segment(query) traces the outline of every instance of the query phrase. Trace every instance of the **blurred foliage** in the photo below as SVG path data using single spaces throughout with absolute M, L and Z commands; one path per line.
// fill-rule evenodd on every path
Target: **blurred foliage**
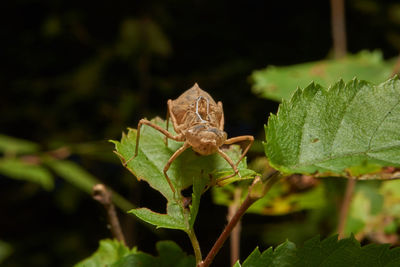
M 359 240 L 368 239 L 377 243 L 386 243 L 397 244 L 399 243 L 398 234 L 400 227 L 400 219 L 398 211 L 400 210 L 400 180 L 393 180 L 391 181 L 358 181 L 356 187 L 350 209 L 349 217 L 346 226 L 346 234 L 354 233 Z
M 306 88 L 310 83 L 314 82 L 325 87 L 333 84 L 341 78 L 346 82 L 356 77 L 360 80 L 365 80 L 377 84 L 383 82 L 389 78 L 393 71 L 395 60 L 384 61 L 381 52 L 377 51 L 372 52 L 362 51 L 355 55 L 348 55 L 344 58 L 340 59 L 334 59 L 311 62 L 289 66 L 284 66 L 280 67 L 270 66 L 263 70 L 254 71 L 251 77 L 253 84 L 253 92 L 265 98 L 281 102 L 284 99 L 289 100 L 297 88 Z
M 39 184 L 45 189 L 50 191 L 54 189 L 54 180 L 53 173 L 59 177 L 64 179 L 84 192 L 92 195 L 92 189 L 95 184 L 101 183 L 101 181 L 82 168 L 81 166 L 69 160 L 64 160 L 64 158 L 69 157 L 71 153 L 69 147 L 64 147 L 57 150 L 45 152 L 41 151 L 40 145 L 34 143 L 26 140 L 6 136 L 2 135 L 0 139 L 5 142 L 2 146 L 4 153 L 4 157 L 0 157 L 0 173 L 10 178 L 28 181 Z M 125 211 L 132 209 L 133 205 L 117 193 L 113 191 L 113 200 L 116 206 Z
M 136 248 L 130 249 L 124 245 L 115 240 L 102 240 L 98 249 L 92 256 L 75 265 L 75 267 L 84 267 L 111 266 L 115 267 L 130 266 L 152 267 L 156 266 L 173 267 L 191 267 L 195 266 L 195 260 L 193 256 L 186 255 L 181 249 L 181 248 L 171 241 L 161 241 L 156 244 L 157 251 L 159 255 L 157 256 L 153 256 L 136 250 Z
M 11 246 L 7 243 L 3 241 L 0 240 L 0 264 L 8 257 L 12 254 L 13 250 Z
M 319 181 L 315 178 L 311 176 L 295 175 L 279 180 L 270 190 L 266 196 L 259 200 L 250 207 L 246 212 L 269 216 L 283 215 L 309 209 L 318 209 L 323 207 L 326 205 L 325 200 L 326 198 L 324 186 L 323 184 L 319 185 Z M 221 187 L 212 187 L 212 195 L 214 203 L 219 205 L 230 206 L 234 201 L 235 192 L 239 186 L 241 189 L 241 200 L 243 200 L 247 193 L 248 183 L 243 183 L 239 185 L 233 184 Z M 267 176 L 271 169 L 266 158 L 264 156 L 253 160 L 249 165 L 250 168 Z
M 267 113 L 276 111 L 277 104 L 252 96 L 246 78 L 254 70 L 270 65 L 291 65 L 325 58 L 331 48 L 329 17 L 329 3 L 325 1 L 293 2 L 290 9 L 283 1 L 245 2 L 235 3 L 224 1 L 145 1 L 137 2 L 115 1 L 111 4 L 106 2 L 40 1 L 17 0 L 5 2 L 2 8 L 2 71 L 0 75 L 0 85 L 3 90 L 0 100 L 0 146 L 1 160 L 30 166 L 14 179 L 3 171 L 0 177 L 0 210 L 5 219 L 0 221 L 0 237 L 12 247 L 13 252 L 2 264 L 6 266 L 69 266 L 91 254 L 98 245 L 98 240 L 109 236 L 102 208 L 87 195 L 93 182 L 100 180 L 108 184 L 138 206 L 148 206 L 155 210 L 165 209 L 165 199 L 142 183 L 136 183 L 110 152 L 113 147 L 104 140 L 119 138 L 121 132 L 129 125 L 135 125 L 140 118 L 165 115 L 166 100 L 175 97 L 195 82 L 199 83 L 217 99 L 224 102 L 226 129 L 230 136 L 253 134 L 261 139 Z M 382 49 L 385 58 L 394 58 L 400 49 L 398 3 L 393 1 L 363 0 L 346 1 L 349 48 L 351 53 L 366 49 Z M 265 221 L 256 215 L 250 214 L 245 217 L 251 227 L 259 230 L 243 247 L 243 251 L 252 250 L 259 242 L 268 246 L 288 239 L 302 242 L 318 232 L 326 236 L 335 227 L 335 223 L 326 224 L 336 213 L 313 209 L 295 212 L 284 216 L 266 216 L 270 229 L 288 224 L 275 232 L 275 240 L 264 227 Z M 182 248 L 188 247 L 183 237 L 173 231 L 167 233 L 161 230 L 156 233 L 136 223 L 127 216 L 121 216 L 123 228 L 127 235 L 129 244 L 140 244 L 140 250 L 154 254 L 154 242 L 161 239 L 177 239 Z M 211 204 L 210 196 L 207 192 L 202 200 L 198 218 L 199 240 L 205 247 L 216 238 L 226 220 L 225 209 Z M 44 183 L 50 191 L 33 181 L 43 181 L 31 173 L 30 168 L 46 170 L 53 178 Z M 227 252 L 221 250 L 221 256 L 214 261 L 217 266 L 226 264 Z M 250 159 L 261 154 L 259 148 L 253 150 Z M 337 192 L 328 188 L 325 193 Z
M 10 159 L 4 158 L 6 159 L 0 159 L 0 173 L 7 176 L 17 179 L 25 180 L 37 183 L 41 185 L 44 189 L 49 190 L 53 189 L 54 185 L 53 179 L 52 175 L 47 169 L 37 165 L 26 163 L 19 159 Z

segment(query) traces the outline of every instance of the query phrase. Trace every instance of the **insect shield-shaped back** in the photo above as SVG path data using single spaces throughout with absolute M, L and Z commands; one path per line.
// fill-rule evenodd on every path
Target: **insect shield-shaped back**
M 211 96 L 206 92 L 199 87 L 197 83 L 195 85 L 186 91 L 176 99 L 170 102 L 170 111 L 171 115 L 175 118 L 174 128 L 177 133 L 182 133 L 186 132 L 189 128 L 199 123 L 203 120 L 206 120 L 210 126 L 218 128 L 223 130 L 223 125 L 220 125 L 223 116 L 222 103 L 217 104 Z
M 201 124 L 198 124 L 194 126 L 190 127 L 186 133 L 186 138 L 187 142 L 191 145 L 193 150 L 198 153 L 202 155 L 209 155 L 217 152 L 218 148 L 223 145 L 228 135 L 223 131 L 222 131 L 217 128 L 209 126 L 206 122 Z

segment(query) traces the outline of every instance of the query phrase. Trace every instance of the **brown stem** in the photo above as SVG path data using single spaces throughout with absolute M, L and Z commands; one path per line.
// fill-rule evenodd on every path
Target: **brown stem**
M 208 267 L 212 262 L 218 252 L 232 231 L 248 208 L 255 202 L 266 194 L 272 186 L 280 177 L 279 172 L 273 172 L 269 177 L 268 181 L 264 184 L 264 188 L 262 194 L 253 194 L 252 190 L 257 184 L 261 183 L 261 179 L 257 176 L 253 183 L 249 188 L 246 198 L 227 225 L 215 243 L 205 259 L 205 260 L 199 263 L 197 267 Z
M 230 239 L 230 250 L 231 262 L 231 266 L 233 266 L 240 257 L 240 241 L 241 225 L 241 221 L 239 220 L 237 224 L 232 231 Z M 238 187 L 234 192 L 234 199 L 231 205 L 229 206 L 228 211 L 228 221 L 231 221 L 234 215 L 238 209 L 240 204 L 240 199 L 242 191 L 240 187 Z
M 331 6 L 331 18 L 332 36 L 333 40 L 334 58 L 338 59 L 343 57 L 346 55 L 347 49 L 346 31 L 345 26 L 345 17 L 344 0 L 330 0 Z
M 347 182 L 346 189 L 342 204 L 341 205 L 339 217 L 338 228 L 339 239 L 340 239 L 344 238 L 344 234 L 348 213 L 350 206 L 355 186 L 357 180 L 353 178 L 349 178 Z
M 125 241 L 116 212 L 115 208 L 112 202 L 112 195 L 110 191 L 102 184 L 96 184 L 93 188 L 93 198 L 102 204 L 106 210 L 108 219 L 113 237 L 115 238 L 124 244 L 126 244 Z

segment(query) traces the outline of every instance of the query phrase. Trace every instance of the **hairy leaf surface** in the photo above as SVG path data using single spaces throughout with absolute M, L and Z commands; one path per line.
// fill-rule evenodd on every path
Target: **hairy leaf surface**
M 354 80 L 346 84 L 342 81 L 335 84 L 327 90 L 318 85 L 312 84 L 303 90 L 297 90 L 290 101 L 285 101 L 280 105 L 277 115 L 271 115 L 266 128 L 266 135 L 265 152 L 273 167 L 285 173 L 326 173 L 343 175 L 347 172 L 356 176 L 376 170 L 383 166 L 400 166 L 400 80 L 395 78 L 376 86 L 370 83 L 363 81 Z
M 262 253 L 256 248 L 246 260 L 241 265 L 238 261 L 234 267 L 280 267 L 287 266 L 306 267 L 327 266 L 360 267 L 392 267 L 400 265 L 400 248 L 390 249 L 390 246 L 386 244 L 382 245 L 372 244 L 361 247 L 359 243 L 353 236 L 349 238 L 338 240 L 336 235 L 322 240 L 317 236 L 305 242 L 302 247 L 298 248 L 291 242 L 287 241 L 279 246 L 275 249 L 269 248 Z

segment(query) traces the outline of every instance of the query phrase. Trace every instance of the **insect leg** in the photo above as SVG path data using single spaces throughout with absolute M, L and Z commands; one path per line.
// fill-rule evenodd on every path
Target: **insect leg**
M 221 113 L 221 116 L 219 124 L 219 130 L 223 131 L 224 129 L 224 116 L 223 105 L 221 101 L 220 100 L 217 104 L 220 109 Z
M 246 154 L 253 143 L 254 141 L 254 137 L 249 135 L 244 135 L 246 136 L 241 136 L 235 137 L 228 139 L 223 143 L 226 144 L 231 144 L 243 141 L 249 141 L 249 143 L 242 153 L 242 154 L 239 159 L 237 163 L 236 164 L 237 167 L 241 161 Z
M 182 147 L 181 147 L 176 151 L 175 152 L 170 158 L 164 167 L 163 171 L 168 183 L 171 188 L 174 193 L 175 191 L 175 190 L 169 177 L 167 173 L 167 172 L 170 167 L 170 166 L 175 159 L 190 146 L 187 142 L 185 142 Z
M 168 132 L 169 124 L 169 110 L 167 106 L 166 122 L 166 129 Z M 168 139 L 166 135 L 164 141 L 167 147 L 168 147 Z
M 221 178 L 222 180 L 235 176 L 237 173 L 240 177 L 239 170 L 238 171 L 237 167 L 229 156 L 224 152 L 220 149 L 218 147 L 218 150 L 217 150 L 220 155 L 229 163 L 234 171 L 235 172 L 231 175 Z
M 138 152 L 139 142 L 140 136 L 140 132 L 142 124 L 148 125 L 149 126 L 159 131 L 165 135 L 168 138 L 172 139 L 176 141 L 183 141 L 183 136 L 181 135 L 174 136 L 166 130 L 159 126 L 151 122 L 146 119 L 141 119 L 138 124 L 137 129 L 136 143 L 135 152 L 134 156 L 132 157 L 122 165 L 127 166 L 127 164 L 137 156 Z
M 170 100 L 172 99 L 168 100 L 167 104 L 168 108 L 168 112 L 171 118 L 173 126 L 176 132 L 178 133 L 177 128 L 178 124 L 179 125 L 175 116 L 173 112 L 172 111 L 172 100 Z

